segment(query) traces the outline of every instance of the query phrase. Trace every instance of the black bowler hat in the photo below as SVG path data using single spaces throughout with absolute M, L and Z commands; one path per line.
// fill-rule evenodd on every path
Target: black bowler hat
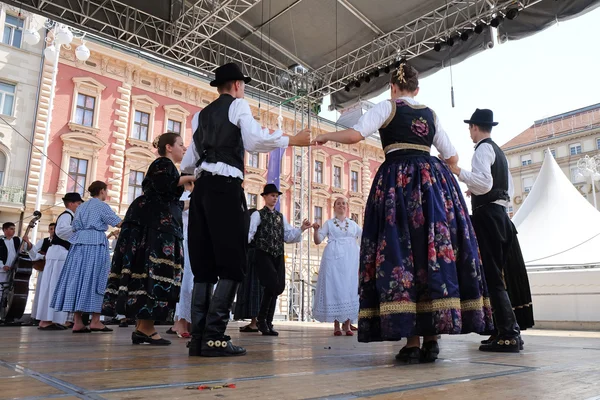
M 66 193 L 64 197 L 61 199 L 65 202 L 84 202 L 79 193 L 75 192 L 68 192 L 70 193 Z
M 230 81 L 234 81 L 243 80 L 247 84 L 251 81 L 251 77 L 245 77 L 237 64 L 233 63 L 228 63 L 218 67 L 215 71 L 215 79 L 210 82 L 210 86 L 215 87 L 219 86 Z
M 488 109 L 476 109 L 472 116 L 470 120 L 464 120 L 465 123 L 476 125 L 491 126 L 495 126 L 499 123 L 493 121 L 493 112 Z
M 282 192 L 280 192 L 275 184 L 266 184 L 264 188 L 263 193 L 261 193 L 261 197 L 262 196 L 272 193 L 277 193 L 282 196 Z

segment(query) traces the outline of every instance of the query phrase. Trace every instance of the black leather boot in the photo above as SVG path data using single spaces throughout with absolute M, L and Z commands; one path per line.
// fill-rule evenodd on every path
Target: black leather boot
M 273 297 L 270 291 L 264 290 L 262 299 L 259 311 L 257 318 L 257 326 L 259 331 L 264 335 L 271 335 L 271 330 L 267 322 L 270 314 L 270 310 L 271 304 Z
M 520 329 L 516 321 L 510 300 L 506 291 L 502 291 L 493 294 L 492 305 L 494 313 L 494 317 L 498 334 L 493 340 L 486 344 L 482 344 L 479 348 L 480 351 L 493 352 L 502 352 L 519 353 L 521 346 Z
M 232 305 L 237 291 L 238 283 L 230 280 L 222 279 L 217 284 L 215 291 L 211 300 L 201 341 L 201 356 L 206 357 L 220 357 L 245 355 L 247 350 L 242 347 L 233 345 L 230 337 L 225 335 L 225 333 L 230 316 Z
M 210 305 L 214 284 L 210 283 L 194 283 L 192 295 L 191 320 L 191 331 L 192 337 L 188 344 L 189 352 L 189 356 L 201 356 L 201 343 L 206 323 L 206 318 Z
M 262 334 L 273 336 L 278 336 L 279 334 L 278 332 L 273 329 L 273 320 L 277 302 L 277 296 L 272 296 L 269 306 L 269 309 L 267 317 L 266 324 L 269 330 L 269 332 L 265 334 L 265 333 Z

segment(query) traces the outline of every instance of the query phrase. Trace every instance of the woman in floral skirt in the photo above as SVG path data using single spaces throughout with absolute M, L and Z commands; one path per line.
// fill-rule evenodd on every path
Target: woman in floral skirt
M 318 145 L 331 141 L 350 144 L 359 142 L 379 130 L 386 157 L 375 176 L 366 207 L 361 246 L 359 282 L 360 302 L 358 338 L 360 342 L 394 341 L 407 337 L 407 343 L 395 358 L 409 364 L 436 361 L 439 352 L 437 334 L 483 333 L 493 328 L 491 310 L 474 231 L 459 186 L 446 164 L 458 163 L 456 151 L 432 110 L 413 99 L 418 93 L 418 72 L 403 61 L 391 79 L 391 100 L 381 102 L 367 112 L 352 129 L 322 134 L 313 141 Z M 444 162 L 429 154 L 432 145 L 439 151 Z M 425 339 L 421 348 L 420 336 Z
M 169 345 L 171 342 L 161 337 L 154 329 L 154 321 L 164 321 L 171 317 L 178 301 L 183 272 L 183 249 L 182 214 L 185 202 L 180 201 L 184 183 L 193 181 L 194 177 L 188 176 L 181 177 L 175 165 L 182 160 L 185 149 L 181 136 L 175 133 L 166 133 L 159 136 L 153 143 L 158 150 L 159 157 L 150 166 L 143 181 L 143 194 L 132 202 L 125 216 L 113 257 L 111 270 L 103 304 L 103 314 L 111 316 L 118 314 L 137 320 L 136 329 L 132 334 L 132 344 Z

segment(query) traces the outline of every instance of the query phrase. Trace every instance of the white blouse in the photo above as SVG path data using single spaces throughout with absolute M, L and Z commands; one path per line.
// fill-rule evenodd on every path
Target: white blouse
M 353 129 L 361 133 L 362 136 L 366 138 L 377 132 L 390 116 L 392 112 L 392 101 L 386 100 L 377 104 L 363 115 Z M 436 132 L 433 141 L 433 145 L 440 153 L 443 158 L 447 159 L 457 154 L 456 150 L 452 144 L 448 135 L 441 125 L 438 118 L 435 118 L 435 126 Z M 414 98 L 408 97 L 401 97 L 399 98 L 412 105 L 421 105 Z

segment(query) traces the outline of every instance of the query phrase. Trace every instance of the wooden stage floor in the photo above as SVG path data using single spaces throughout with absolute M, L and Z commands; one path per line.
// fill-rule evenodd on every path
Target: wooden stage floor
M 434 364 L 407 366 L 394 365 L 394 356 L 403 343 L 358 344 L 356 337 L 333 337 L 331 326 L 307 323 L 279 323 L 280 336 L 276 338 L 238 332 L 239 323 L 231 323 L 229 332 L 236 342 L 247 347 L 248 355 L 234 358 L 188 358 L 184 339 L 174 338 L 174 344 L 167 347 L 133 346 L 130 340 L 132 328 L 115 328 L 115 332 L 74 335 L 70 331 L 42 332 L 33 327 L 0 327 L 0 398 L 57 399 L 310 399 L 318 398 L 339 399 L 513 399 L 600 399 L 600 334 L 589 332 L 528 331 L 524 336 L 526 350 L 520 354 L 485 354 L 476 349 L 481 337 L 474 335 L 444 337 L 441 341 L 441 359 Z M 215 386 L 233 382 L 237 387 L 202 391 L 185 388 L 189 386 L 208 385 Z M 168 328 L 160 325 L 159 331 L 164 332 Z

